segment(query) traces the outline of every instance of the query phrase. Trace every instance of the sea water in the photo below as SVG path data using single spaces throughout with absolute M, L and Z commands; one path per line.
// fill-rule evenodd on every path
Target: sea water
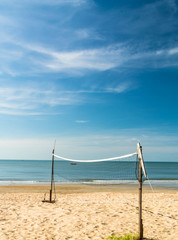
M 95 163 L 72 163 L 65 161 L 54 161 L 54 179 L 56 183 L 65 184 L 89 183 L 90 184 L 114 184 L 131 183 L 129 184 L 137 183 L 138 175 L 138 162 L 117 161 L 119 162 L 114 161 Z M 10 185 L 33 184 L 40 184 L 49 183 L 51 178 L 51 161 L 45 160 L 0 160 L 0 185 Z M 152 183 L 159 186 L 174 187 L 178 188 L 178 162 L 145 162 L 145 166 L 148 176 Z

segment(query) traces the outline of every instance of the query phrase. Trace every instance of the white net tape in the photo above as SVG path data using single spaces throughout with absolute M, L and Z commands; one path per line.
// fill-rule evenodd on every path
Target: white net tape
M 66 158 L 55 154 L 53 154 L 54 156 L 55 157 L 59 159 L 73 162 L 92 162 L 90 163 L 95 162 L 111 161 L 121 159 L 122 159 L 126 158 L 131 157 L 138 154 L 137 152 L 134 153 L 125 155 L 117 157 L 103 159 L 91 160 L 79 160 Z

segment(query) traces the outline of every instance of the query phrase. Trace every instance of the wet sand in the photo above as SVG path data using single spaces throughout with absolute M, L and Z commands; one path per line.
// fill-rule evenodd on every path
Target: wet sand
M 101 240 L 112 234 L 121 235 L 125 233 L 138 233 L 138 186 L 130 185 L 56 185 L 56 202 L 52 204 L 50 203 L 43 203 L 44 193 L 47 192 L 46 198 L 49 199 L 49 186 L 43 185 L 33 185 L 29 186 L 0 186 L 0 239 L 5 240 L 12 240 L 16 239 L 31 240 L 36 239 L 43 240 L 63 240 L 67 239 L 76 240 Z M 178 192 L 176 189 L 156 188 L 154 195 L 148 186 L 144 186 L 143 191 L 143 214 L 144 236 L 147 240 L 149 239 L 172 240 L 177 239 L 178 233 Z
M 111 185 L 109 184 L 105 185 L 89 184 L 65 184 L 63 185 L 55 185 L 55 189 L 56 193 L 66 194 L 77 193 L 82 193 L 103 192 L 117 192 L 134 193 L 138 193 L 138 184 L 115 184 Z M 50 186 L 48 185 L 39 185 L 36 184 L 32 185 L 18 185 L 0 186 L 0 193 L 9 193 L 11 192 L 16 193 L 14 192 L 24 193 L 28 192 L 33 193 L 42 193 L 49 192 Z M 154 191 L 157 192 L 174 193 L 178 191 L 178 188 L 157 187 L 154 187 Z M 143 193 L 152 193 L 152 191 L 149 185 L 144 185 L 143 183 Z

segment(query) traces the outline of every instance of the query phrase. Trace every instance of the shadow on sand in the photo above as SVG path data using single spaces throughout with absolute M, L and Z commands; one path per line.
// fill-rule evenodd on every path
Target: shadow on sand
M 155 240 L 157 239 L 149 238 L 143 238 L 143 240 Z

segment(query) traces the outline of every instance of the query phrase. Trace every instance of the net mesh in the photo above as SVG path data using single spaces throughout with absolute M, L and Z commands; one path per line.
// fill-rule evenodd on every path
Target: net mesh
M 66 158 L 61 157 L 57 155 L 54 155 L 56 159 L 61 159 L 56 161 L 55 162 L 54 173 L 54 177 L 55 181 L 63 182 L 68 181 L 77 182 L 100 183 L 105 183 L 107 182 L 114 183 L 118 181 L 129 180 L 138 180 L 138 161 L 137 154 L 133 153 L 120 157 L 106 159 L 92 160 L 74 160 Z

